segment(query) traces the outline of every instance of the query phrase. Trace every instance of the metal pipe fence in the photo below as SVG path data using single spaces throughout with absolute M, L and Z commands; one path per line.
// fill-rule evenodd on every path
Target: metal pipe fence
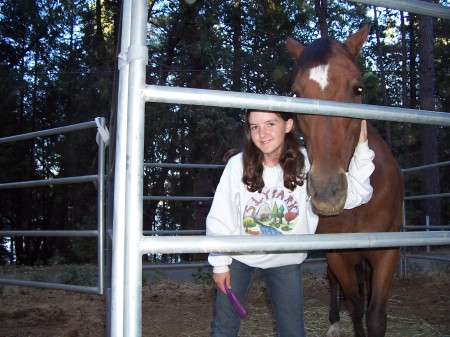
M 209 263 L 205 262 L 203 263 L 182 263 L 160 264 L 144 264 L 143 266 L 143 270 L 164 269 L 175 269 L 198 268 L 212 268 L 212 267 Z M 320 263 L 326 262 L 326 258 L 308 258 L 301 264 Z
M 4 284 L 17 286 L 34 287 L 48 289 L 73 291 L 94 294 L 99 294 L 99 287 L 92 287 L 76 285 L 63 284 L 59 283 L 42 282 L 36 281 L 31 281 L 14 279 L 2 278 L 0 280 L 0 284 Z
M 106 332 L 107 336 L 118 337 L 123 336 L 124 324 L 124 287 L 125 280 L 124 276 L 125 270 L 125 217 L 126 187 L 127 179 L 126 175 L 127 167 L 127 146 L 129 75 L 130 71 L 129 61 L 132 57 L 131 52 L 131 24 L 133 0 L 126 0 L 122 2 L 120 48 L 118 59 L 119 76 L 116 127 L 115 151 L 113 191 L 114 199 L 112 200 L 113 208 L 112 224 L 108 222 L 108 234 L 112 235 L 111 254 L 110 287 L 110 291 L 107 292 L 106 307 Z
M 386 233 L 382 232 L 368 233 L 330 234 L 290 235 L 283 237 L 275 237 L 259 236 L 255 237 L 241 236 L 191 236 L 169 237 L 140 237 L 140 249 L 143 254 L 149 254 L 160 253 L 164 254 L 187 253 L 206 253 L 210 252 L 225 253 L 233 253 L 277 252 L 307 251 L 312 250 L 376 248 L 427 245 L 450 245 L 450 231 L 443 231 L 438 233 L 430 232 L 422 232 Z
M 450 197 L 450 193 L 439 193 L 437 194 L 420 195 L 414 196 L 409 196 L 404 198 L 404 200 L 415 200 L 424 199 L 437 198 Z
M 0 237 L 24 236 L 25 237 L 98 237 L 98 230 L 11 230 L 2 230 L 0 233 Z
M 407 225 L 405 201 L 413 200 L 422 200 L 434 198 L 441 198 L 450 197 L 450 193 L 444 192 L 446 193 L 440 193 L 424 195 L 406 196 L 404 197 L 403 216 L 403 231 L 412 230 L 419 230 L 426 231 L 441 230 L 449 230 L 450 226 L 448 225 L 430 225 L 428 216 L 426 219 L 426 225 Z M 400 277 L 407 277 L 408 273 L 408 259 L 417 259 L 446 262 L 450 262 L 450 258 L 434 255 L 430 255 L 431 251 L 430 245 L 426 245 L 426 254 L 415 254 L 407 252 L 406 247 L 402 247 L 400 266 Z M 402 173 L 407 173 L 421 171 L 429 169 L 445 167 L 450 165 L 450 161 L 446 161 L 444 162 L 436 163 L 404 169 L 402 169 Z
M 435 17 L 439 18 L 450 19 L 450 8 L 437 4 L 433 3 L 429 3 L 417 0 L 347 0 L 355 3 L 360 3 L 369 5 L 378 6 L 410 12 L 423 15 Z
M 147 0 L 125 0 L 123 4 L 121 47 L 119 57 L 119 90 L 114 178 L 114 211 L 112 231 L 113 246 L 112 255 L 111 297 L 110 318 L 108 322 L 108 336 L 141 336 L 142 303 L 141 290 L 142 269 L 151 267 L 142 265 L 142 254 L 152 253 L 252 252 L 263 250 L 279 251 L 389 247 L 393 246 L 442 245 L 450 244 L 450 232 L 409 232 L 397 237 L 391 233 L 325 234 L 320 235 L 274 238 L 218 237 L 193 236 L 185 237 L 147 237 L 157 231 L 142 231 L 142 202 L 146 200 L 199 200 L 197 197 L 142 196 L 144 102 L 156 102 L 238 108 L 259 108 L 297 113 L 320 114 L 435 125 L 450 126 L 450 115 L 445 113 L 397 108 L 362 105 L 266 95 L 145 85 L 145 69 L 147 58 L 146 40 Z M 104 191 L 105 143 L 102 139 L 99 145 L 98 173 L 94 175 L 33 181 L 2 183 L 0 189 L 25 188 L 64 184 L 98 182 L 98 229 L 90 231 L 1 231 L 0 236 L 37 236 L 98 237 L 98 287 L 87 287 L 31 281 L 0 279 L 0 283 L 104 294 L 104 208 L 105 198 Z M 446 7 L 414 0 L 391 0 L 387 1 L 349 0 L 350 1 L 414 12 L 420 14 L 450 19 L 450 10 Z M 35 132 L 23 135 L 0 138 L 0 144 L 74 131 L 94 127 L 95 121 L 71 126 Z M 214 168 L 222 165 L 176 164 L 181 168 Z M 173 164 L 151 163 L 143 167 L 168 167 Z M 205 197 L 200 200 L 209 201 L 212 197 Z M 439 197 L 449 197 L 445 192 Z M 203 230 L 194 234 L 204 234 Z M 166 235 L 175 234 L 168 231 Z
M 98 174 L 95 175 L 90 175 L 74 177 L 60 178 L 54 178 L 42 180 L 25 181 L 19 182 L 4 183 L 0 184 L 0 190 L 4 189 L 23 188 L 44 186 L 59 185 L 79 183 L 94 182 L 98 180 L 99 178 Z
M 104 205 L 105 201 L 104 189 L 105 171 L 105 148 L 108 140 L 102 135 L 105 125 L 105 118 L 101 117 L 89 122 L 23 134 L 0 138 L 0 144 L 10 143 L 40 137 L 63 134 L 69 132 L 83 130 L 97 127 L 100 137 L 98 137 L 98 157 L 97 174 L 91 175 L 17 182 L 0 183 L 0 190 L 19 188 L 28 188 L 69 184 L 93 182 L 97 182 L 97 230 L 4 230 L 0 231 L 0 237 L 12 237 L 16 236 L 31 237 L 97 237 L 98 268 L 97 287 L 91 287 L 45 282 L 30 281 L 4 278 L 0 278 L 0 284 L 4 284 L 66 290 L 100 294 L 104 294 L 104 262 L 105 258 L 104 245 L 105 221 Z
M 347 103 L 294 97 L 287 97 L 272 95 L 244 93 L 216 90 L 198 89 L 178 87 L 172 87 L 152 85 L 145 85 L 141 88 L 143 97 L 147 102 L 158 103 L 167 103 L 189 105 L 200 105 L 241 109 L 257 109 L 297 113 L 349 117 L 401 122 L 447 126 L 450 126 L 450 115 L 446 112 L 441 112 L 425 110 L 417 110 L 393 107 L 379 106 L 364 104 Z
M 213 238 L 205 237 L 144 237 L 142 228 L 143 140 L 144 102 L 156 102 L 227 107 L 242 109 L 264 109 L 305 113 L 342 116 L 450 126 L 450 115 L 445 113 L 370 106 L 264 95 L 238 93 L 221 91 L 151 86 L 145 84 L 146 63 L 148 53 L 146 47 L 147 0 L 125 0 L 123 4 L 122 35 L 121 52 L 119 56 L 120 63 L 119 109 L 117 125 L 122 127 L 117 130 L 117 144 L 115 185 L 118 189 L 115 193 L 114 206 L 113 258 L 111 312 L 111 336 L 141 336 L 142 316 L 142 254 L 148 253 L 228 251 L 260 251 L 261 244 L 267 244 L 262 240 L 248 242 L 242 237 Z M 360 248 L 387 245 L 399 246 L 417 244 L 419 238 L 410 233 L 388 233 L 389 238 L 380 233 L 366 233 L 361 236 L 346 237 L 351 241 L 351 246 Z M 283 251 L 288 245 L 290 249 L 325 249 L 332 246 L 336 247 L 336 237 L 327 237 L 322 234 L 310 236 L 306 239 L 315 241 L 313 246 L 303 241 L 289 242 L 271 239 L 270 246 L 262 246 L 277 251 Z M 440 6 L 439 11 L 431 10 L 427 3 L 415 1 L 389 1 L 386 6 L 401 6 L 400 8 L 426 15 L 448 16 L 448 10 Z M 450 244 L 449 232 L 426 234 L 427 244 Z M 376 6 L 382 3 L 373 1 Z
M 118 147 L 123 146 L 116 160 L 116 166 L 120 171 L 115 172 L 115 187 L 119 186 L 123 196 L 114 191 L 114 205 L 117 201 L 118 207 L 114 209 L 114 218 L 113 241 L 119 246 L 113 246 L 113 259 L 112 282 L 113 286 L 122 283 L 116 292 L 112 288 L 111 311 L 111 321 L 114 326 L 111 330 L 111 336 L 141 336 L 142 322 L 142 255 L 139 244 L 143 228 L 142 220 L 143 208 L 143 169 L 145 102 L 140 92 L 145 80 L 148 51 L 146 46 L 147 30 L 147 0 L 124 1 L 124 19 L 122 23 L 122 43 L 121 50 L 126 59 L 127 65 L 119 72 L 126 71 L 119 84 L 124 90 L 122 95 L 119 94 L 119 102 L 125 95 L 127 100 L 119 104 L 119 109 L 117 125 L 125 123 L 126 127 L 117 130 Z M 123 159 L 123 163 L 118 162 Z M 122 205 L 119 200 L 123 200 Z
M 448 225 L 432 225 L 428 226 L 420 225 L 404 225 L 403 228 L 406 229 L 420 229 L 439 230 L 446 230 L 450 228 L 450 226 Z
M 450 161 L 444 161 L 446 162 L 441 162 L 432 164 L 424 165 L 410 168 L 402 169 L 402 172 L 405 173 L 423 170 L 426 169 L 436 168 L 450 165 Z
M 416 259 L 432 260 L 437 261 L 446 262 L 450 262 L 450 257 L 436 256 L 428 256 L 417 254 L 405 254 L 404 257 Z
M 0 138 L 0 144 L 6 143 L 10 143 L 40 137 L 61 134 L 74 131 L 82 130 L 95 127 L 97 122 L 91 121 L 89 122 L 82 123 L 66 126 L 38 131 L 17 135 L 5 137 Z

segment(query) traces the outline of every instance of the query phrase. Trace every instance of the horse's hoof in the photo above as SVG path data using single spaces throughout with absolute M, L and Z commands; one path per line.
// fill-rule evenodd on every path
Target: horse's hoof
M 337 322 L 333 324 L 332 324 L 329 329 L 326 335 L 326 337 L 339 337 L 339 323 Z

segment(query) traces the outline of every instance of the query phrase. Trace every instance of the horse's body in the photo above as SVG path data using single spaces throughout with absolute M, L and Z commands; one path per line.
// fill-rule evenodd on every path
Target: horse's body
M 367 122 L 369 147 L 375 152 L 375 169 L 370 179 L 374 192 L 370 202 L 351 210 L 343 210 L 347 189 L 347 180 L 343 178 L 359 138 L 361 119 L 299 114 L 298 118 L 312 167 L 308 176 L 308 189 L 313 206 L 320 217 L 317 233 L 395 232 L 400 230 L 402 218 L 403 183 L 400 170 L 388 147 L 372 126 Z M 344 295 L 346 306 L 353 321 L 355 336 L 366 337 L 363 325 L 365 295 L 363 285 L 366 278 L 367 309 L 366 314 L 367 333 L 369 337 L 381 337 L 385 335 L 387 321 L 386 306 L 399 256 L 399 248 L 380 249 L 332 250 L 325 253 L 328 265 L 331 295 L 330 318 L 331 327 L 327 336 L 337 336 L 339 315 L 337 303 L 337 280 Z M 362 83 L 360 72 L 355 63 L 355 59 L 368 35 L 370 27 L 365 27 L 342 43 L 326 39 L 320 39 L 305 47 L 291 38 L 287 38 L 286 45 L 289 53 L 296 61 L 297 70 L 292 88 L 293 93 L 298 97 L 356 103 L 361 103 Z

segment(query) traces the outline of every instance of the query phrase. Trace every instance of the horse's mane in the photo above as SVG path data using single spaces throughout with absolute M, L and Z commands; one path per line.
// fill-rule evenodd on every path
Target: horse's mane
M 319 38 L 306 47 L 304 51 L 301 55 L 297 62 L 297 67 L 300 68 L 305 68 L 303 67 L 310 68 L 315 67 L 321 65 L 327 64 L 328 60 L 332 53 L 332 41 L 328 38 Z

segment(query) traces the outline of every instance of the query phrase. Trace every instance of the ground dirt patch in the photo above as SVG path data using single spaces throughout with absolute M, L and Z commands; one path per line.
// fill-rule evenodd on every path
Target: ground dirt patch
M 0 286 L 1 291 L 0 304 L 0 337 L 83 337 L 88 336 L 101 337 L 105 335 L 105 300 L 101 296 L 64 291 L 12 286 Z M 143 288 L 143 309 L 142 336 L 163 337 L 206 337 L 210 335 L 210 325 L 213 315 L 214 288 L 208 284 L 197 284 L 193 282 L 177 282 L 161 280 L 145 284 Z M 394 285 L 388 308 L 389 319 L 387 337 L 399 336 L 406 337 L 422 336 L 427 337 L 450 336 L 450 273 L 444 267 L 437 272 L 423 272 L 408 279 L 396 279 Z M 327 281 L 322 274 L 304 273 L 305 317 L 308 337 L 324 336 L 328 327 L 327 317 L 328 295 L 328 286 Z M 268 337 L 275 336 L 273 319 L 264 284 L 257 278 L 253 285 L 247 306 L 251 316 L 243 322 L 240 336 Z M 343 312 L 341 326 L 342 330 L 341 337 L 352 337 L 351 324 L 347 314 Z

